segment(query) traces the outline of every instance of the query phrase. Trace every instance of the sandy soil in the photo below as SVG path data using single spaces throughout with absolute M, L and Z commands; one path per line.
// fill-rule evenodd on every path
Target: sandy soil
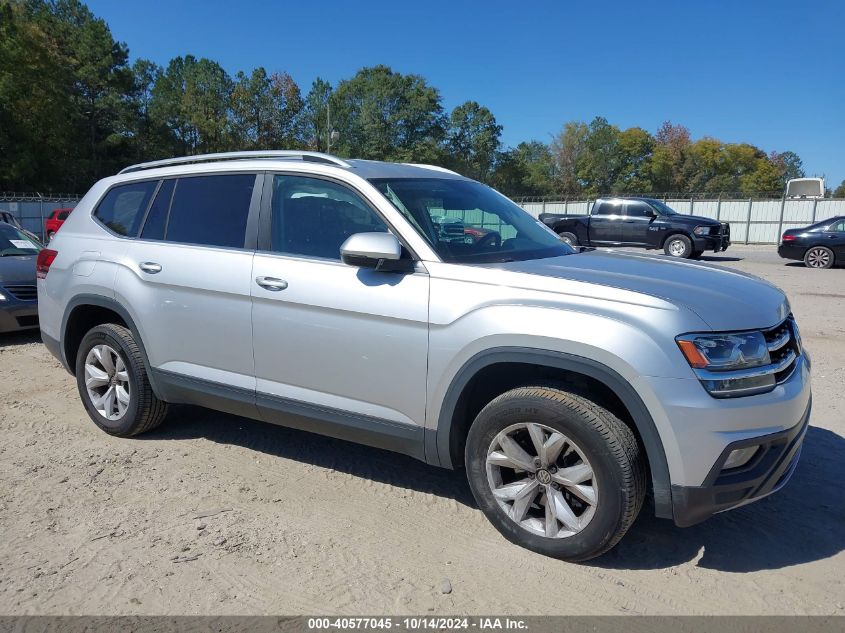
M 97 430 L 83 411 L 74 383 L 33 335 L 0 336 L 0 614 L 313 614 L 317 613 L 560 614 L 845 614 L 845 497 L 842 493 L 845 453 L 845 270 L 811 271 L 779 260 L 770 247 L 737 247 L 712 260 L 765 276 L 787 290 L 814 364 L 815 409 L 800 465 L 790 485 L 776 496 L 685 530 L 643 514 L 619 547 L 591 564 L 575 565 L 544 558 L 507 543 L 476 509 L 462 475 L 429 467 L 402 456 L 191 407 L 178 408 L 160 431 L 132 440 L 114 439 Z

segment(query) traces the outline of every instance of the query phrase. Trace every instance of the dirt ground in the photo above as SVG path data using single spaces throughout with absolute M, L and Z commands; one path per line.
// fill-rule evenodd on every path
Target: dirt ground
M 616 550 L 589 564 L 567 564 L 528 552 L 504 541 L 477 510 L 462 475 L 430 467 L 403 456 L 192 407 L 175 408 L 165 426 L 154 433 L 126 441 L 101 433 L 83 411 L 74 382 L 32 334 L 0 336 L 0 614 L 577 614 L 845 614 L 845 403 L 845 269 L 814 271 L 779 260 L 772 247 L 735 247 L 709 260 L 764 276 L 787 291 L 813 361 L 814 411 L 801 462 L 788 488 L 763 501 L 716 517 L 694 528 L 681 529 L 643 513 Z

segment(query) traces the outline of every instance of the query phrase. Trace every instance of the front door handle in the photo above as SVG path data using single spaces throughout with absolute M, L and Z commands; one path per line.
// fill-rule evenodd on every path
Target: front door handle
M 258 285 L 267 290 L 272 291 L 280 291 L 285 289 L 288 287 L 288 283 L 284 280 L 272 277 L 262 276 L 258 276 L 255 280 Z
M 160 264 L 153 262 L 144 262 L 139 264 L 139 268 L 144 272 L 151 274 L 155 274 L 161 272 L 162 268 Z

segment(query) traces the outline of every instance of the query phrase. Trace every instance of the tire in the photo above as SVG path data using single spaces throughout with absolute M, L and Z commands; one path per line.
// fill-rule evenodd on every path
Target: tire
M 574 247 L 579 245 L 578 239 L 573 233 L 569 232 L 562 232 L 558 234 L 561 240 Z
M 822 246 L 815 246 L 808 249 L 803 257 L 806 268 L 827 269 L 831 268 L 834 264 L 835 259 L 834 254 L 829 248 Z
M 161 424 L 167 413 L 167 404 L 156 397 L 150 384 L 140 350 L 131 332 L 125 327 L 114 324 L 102 324 L 91 329 L 82 340 L 77 354 L 75 367 L 78 389 L 86 411 L 97 426 L 107 433 L 120 437 L 131 437 L 151 430 Z M 93 397 L 106 395 L 108 390 L 112 390 L 112 398 L 96 403 Z M 118 396 L 122 393 L 126 394 L 125 399 Z M 86 383 L 90 379 L 91 390 Z M 109 376 L 107 383 L 104 376 Z
M 664 250 L 665 254 L 673 257 L 684 258 L 689 258 L 693 252 L 693 248 L 691 240 L 686 236 L 682 234 L 674 234 L 667 237 L 664 243 Z
M 614 547 L 633 523 L 642 506 L 646 491 L 646 462 L 636 438 L 630 428 L 607 410 L 584 397 L 557 388 L 537 386 L 513 389 L 494 399 L 478 414 L 469 431 L 465 452 L 467 476 L 474 496 L 480 508 L 498 531 L 509 541 L 543 555 L 574 562 L 597 557 Z M 557 458 L 550 448 L 533 471 L 512 466 L 524 459 L 511 441 L 532 459 L 539 455 L 537 438 L 543 447 L 558 447 Z M 568 483 L 557 483 L 561 477 Z

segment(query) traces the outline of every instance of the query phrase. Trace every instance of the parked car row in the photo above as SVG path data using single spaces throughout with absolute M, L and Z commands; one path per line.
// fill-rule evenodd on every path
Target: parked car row
M 564 242 L 576 247 L 640 247 L 648 249 L 662 249 L 668 256 L 698 259 L 705 251 L 724 252 L 730 245 L 730 225 L 710 218 L 681 214 L 657 199 L 634 197 L 598 198 L 588 215 L 565 215 L 549 213 L 540 214 L 539 219 L 559 235 Z M 837 216 L 805 227 L 784 231 L 777 253 L 785 259 L 802 260 L 808 268 L 829 268 L 837 264 L 845 264 L 845 216 Z

